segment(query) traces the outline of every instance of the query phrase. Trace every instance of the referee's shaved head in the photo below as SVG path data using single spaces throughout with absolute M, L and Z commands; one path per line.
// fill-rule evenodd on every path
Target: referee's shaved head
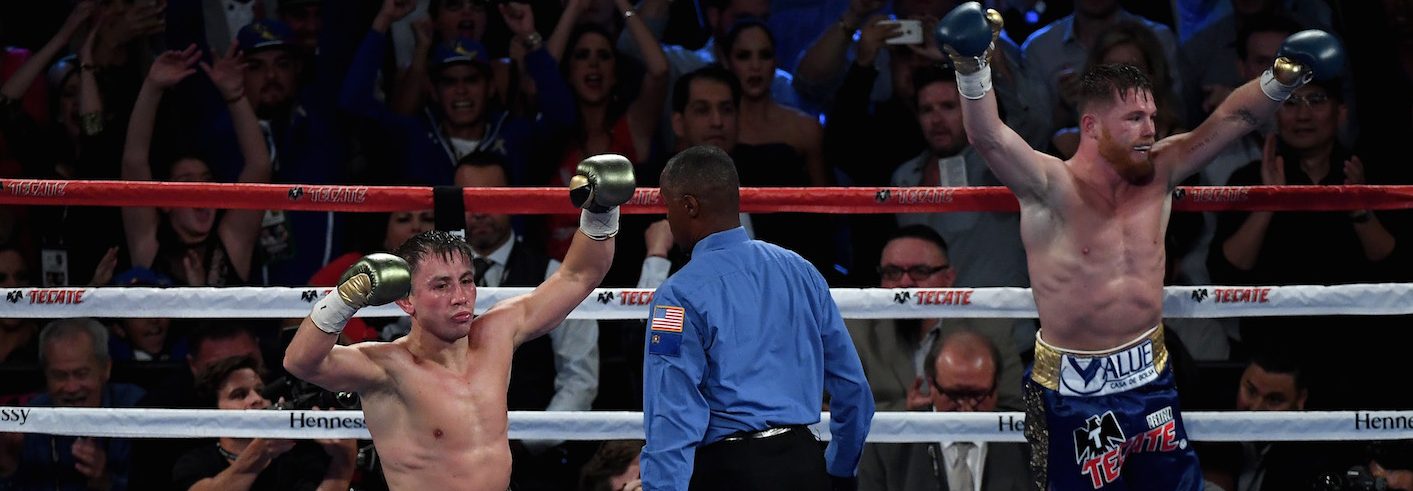
M 690 252 L 698 241 L 710 234 L 740 226 L 739 215 L 740 203 L 739 178 L 733 161 L 727 153 L 714 146 L 695 146 L 681 152 L 669 160 L 661 175 L 660 188 L 674 240 L 684 252 Z
M 733 161 L 728 154 L 715 146 L 701 145 L 685 150 L 669 160 L 661 176 L 661 188 L 675 196 L 692 195 L 702 202 L 707 214 L 726 214 L 735 215 L 739 213 L 739 177 Z

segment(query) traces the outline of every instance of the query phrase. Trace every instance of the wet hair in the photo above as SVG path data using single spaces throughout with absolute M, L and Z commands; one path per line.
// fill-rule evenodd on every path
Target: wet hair
M 411 273 L 415 274 L 423 260 L 433 255 L 444 258 L 451 259 L 461 255 L 469 265 L 473 256 L 471 246 L 464 240 L 447 232 L 438 230 L 433 230 L 416 234 L 398 247 L 394 254 L 405 260 L 408 264 Z
M 777 42 L 769 27 L 761 18 L 750 17 L 738 21 L 731 27 L 726 36 L 722 41 L 722 50 L 728 58 L 740 36 L 747 30 L 753 28 L 758 28 L 762 30 L 766 36 L 772 48 L 778 47 Z
M 618 491 L 610 487 L 610 481 L 612 477 L 624 473 L 632 463 L 633 459 L 640 454 L 645 443 L 643 440 L 616 440 L 603 443 L 594 455 L 581 469 L 578 490 L 583 491 Z
M 949 249 L 945 240 L 936 230 L 929 226 L 921 224 L 912 224 L 900 228 L 889 234 L 884 243 L 885 245 L 899 239 L 908 238 L 921 240 L 932 244 L 937 247 L 944 256 L 948 254 Z
M 263 379 L 263 371 L 258 360 L 248 355 L 239 355 L 221 359 L 215 362 L 204 371 L 198 374 L 197 379 L 196 391 L 199 398 L 213 408 L 218 406 L 220 395 L 220 388 L 231 375 L 242 369 L 250 369 Z
M 1107 30 L 1098 38 L 1090 52 L 1087 64 L 1091 66 L 1102 64 L 1104 56 L 1117 47 L 1130 44 L 1139 50 L 1147 66 L 1151 85 L 1149 90 L 1160 117 L 1169 127 L 1182 126 L 1180 118 L 1172 108 L 1177 98 L 1172 92 L 1173 82 L 1172 69 L 1169 65 L 1159 40 L 1147 26 L 1134 22 L 1120 22 Z
M 993 382 L 992 389 L 995 390 L 999 387 L 1001 375 L 1001 355 L 998 347 L 986 336 L 976 331 L 969 329 L 961 329 L 941 336 L 934 341 L 928 352 L 924 368 L 928 383 L 935 383 L 937 376 L 936 363 L 943 349 L 948 345 L 970 338 L 982 344 L 991 357 L 993 372 Z
M 742 95 L 742 89 L 739 81 L 733 73 L 718 64 L 711 64 L 679 77 L 674 85 L 672 97 L 672 108 L 674 113 L 683 113 L 690 100 L 690 88 L 693 81 L 700 80 L 705 80 L 718 82 L 727 85 L 731 92 L 733 103 L 739 107 Z
M 1125 99 L 1130 91 L 1136 90 L 1153 94 L 1153 85 L 1148 76 L 1141 70 L 1131 65 L 1123 64 L 1101 64 L 1088 67 L 1081 76 L 1076 105 L 1081 115 L 1095 105 L 1110 104 L 1116 96 L 1119 100 Z
M 676 195 L 691 194 L 710 202 L 714 206 L 706 212 L 716 214 L 735 214 L 739 212 L 739 195 L 740 181 L 734 162 L 726 152 L 714 146 L 706 145 L 699 145 L 684 150 L 669 160 L 662 174 L 661 187 Z
M 1288 349 L 1283 349 L 1279 347 L 1266 347 L 1254 353 L 1251 359 L 1251 364 L 1259 367 L 1268 373 L 1292 376 L 1297 391 L 1306 389 L 1308 381 L 1299 361 L 1295 355 L 1288 353 Z
M 46 366 L 46 347 L 52 343 L 64 339 L 68 339 L 78 334 L 88 334 L 92 355 L 98 359 L 100 363 L 106 363 L 110 358 L 108 350 L 108 329 L 102 324 L 92 318 L 82 317 L 55 320 L 46 325 L 39 334 L 39 361 L 41 366 Z

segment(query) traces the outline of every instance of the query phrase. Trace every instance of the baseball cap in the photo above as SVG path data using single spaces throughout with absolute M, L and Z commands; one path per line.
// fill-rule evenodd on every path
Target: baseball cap
M 483 68 L 490 63 L 486 50 L 483 45 L 471 39 L 462 37 L 450 43 L 437 44 L 431 55 L 432 69 L 437 70 L 450 65 L 462 63 L 471 64 L 480 64 Z
M 239 30 L 237 37 L 237 43 L 240 50 L 248 53 L 259 50 L 284 47 L 288 46 L 293 36 L 292 30 L 285 23 L 271 19 L 262 19 L 252 22 Z

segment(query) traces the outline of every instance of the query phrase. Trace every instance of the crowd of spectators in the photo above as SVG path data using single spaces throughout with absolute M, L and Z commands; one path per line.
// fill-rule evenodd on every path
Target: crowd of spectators
M 276 0 L 83 0 L 5 3 L 0 15 L 0 178 L 386 185 L 563 186 L 581 158 L 618 153 L 634 162 L 639 186 L 653 187 L 668 156 L 695 144 L 719 146 L 735 159 L 743 186 L 1000 186 L 966 138 L 954 72 L 928 32 L 957 0 Z M 1226 148 L 1188 186 L 1413 184 L 1405 146 L 1413 135 L 1413 4 L 1407 1 L 1253 0 L 988 0 L 1007 20 L 991 65 L 1002 118 L 1033 148 L 1067 158 L 1079 142 L 1072 97 L 1077 73 L 1096 63 L 1135 64 L 1153 79 L 1159 138 L 1193 128 L 1235 87 L 1266 70 L 1285 36 L 1310 27 L 1331 31 L 1345 43 L 1350 61 L 1341 76 L 1297 89 L 1268 127 Z M 0 206 L 0 286 L 328 286 L 361 254 L 390 250 L 418 232 L 455 223 L 473 246 L 481 286 L 533 286 L 556 269 L 578 224 L 574 216 L 505 216 L 466 210 L 464 220 L 449 220 L 432 210 L 386 213 L 226 210 L 214 201 L 205 208 Z M 275 365 L 294 320 L 0 319 L 0 405 L 261 409 L 276 401 L 260 390 L 283 375 Z M 1184 410 L 1304 410 L 1413 407 L 1413 394 L 1392 387 L 1413 337 L 1407 317 L 1278 317 L 1167 320 Z M 0 489 L 379 489 L 374 454 L 365 441 L 131 440 L 0 434 Z M 1413 281 L 1413 217 L 1401 210 L 1173 213 L 1166 239 L 1170 285 L 1317 285 Z M 800 252 L 836 287 L 928 288 L 1030 286 L 1017 213 L 967 213 L 833 216 L 753 212 L 742 217 L 749 235 Z M 1020 379 L 1039 326 L 1034 319 L 850 320 L 880 410 L 1018 411 Z M 515 410 L 641 410 L 642 322 L 574 320 L 516 353 L 509 402 Z M 1402 445 L 1255 445 L 1200 447 L 1210 483 L 1227 490 L 1290 489 L 1322 472 L 1369 465 L 1399 489 L 1413 489 L 1413 451 Z M 1006 489 L 1022 447 L 944 442 L 869 448 L 860 480 L 866 489 L 936 488 L 928 478 L 975 489 Z M 633 489 L 639 442 L 515 441 L 514 489 Z M 607 287 L 652 287 L 683 261 L 660 217 L 625 215 Z M 394 339 L 408 332 L 407 319 L 357 319 L 343 334 L 346 342 Z M 925 34 L 918 44 L 897 43 L 898 19 L 918 20 Z M 929 461 L 957 471 L 940 477 L 925 467 Z

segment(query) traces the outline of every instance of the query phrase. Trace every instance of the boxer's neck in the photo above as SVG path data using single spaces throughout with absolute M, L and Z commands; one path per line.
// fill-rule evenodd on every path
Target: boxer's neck
M 431 362 L 454 371 L 463 370 L 467 361 L 466 356 L 468 345 L 468 336 L 464 336 L 451 340 L 445 340 L 430 332 L 424 327 L 417 324 L 414 319 L 414 326 L 408 335 L 399 340 L 414 357 L 420 362 Z M 473 323 L 472 329 L 476 328 Z

